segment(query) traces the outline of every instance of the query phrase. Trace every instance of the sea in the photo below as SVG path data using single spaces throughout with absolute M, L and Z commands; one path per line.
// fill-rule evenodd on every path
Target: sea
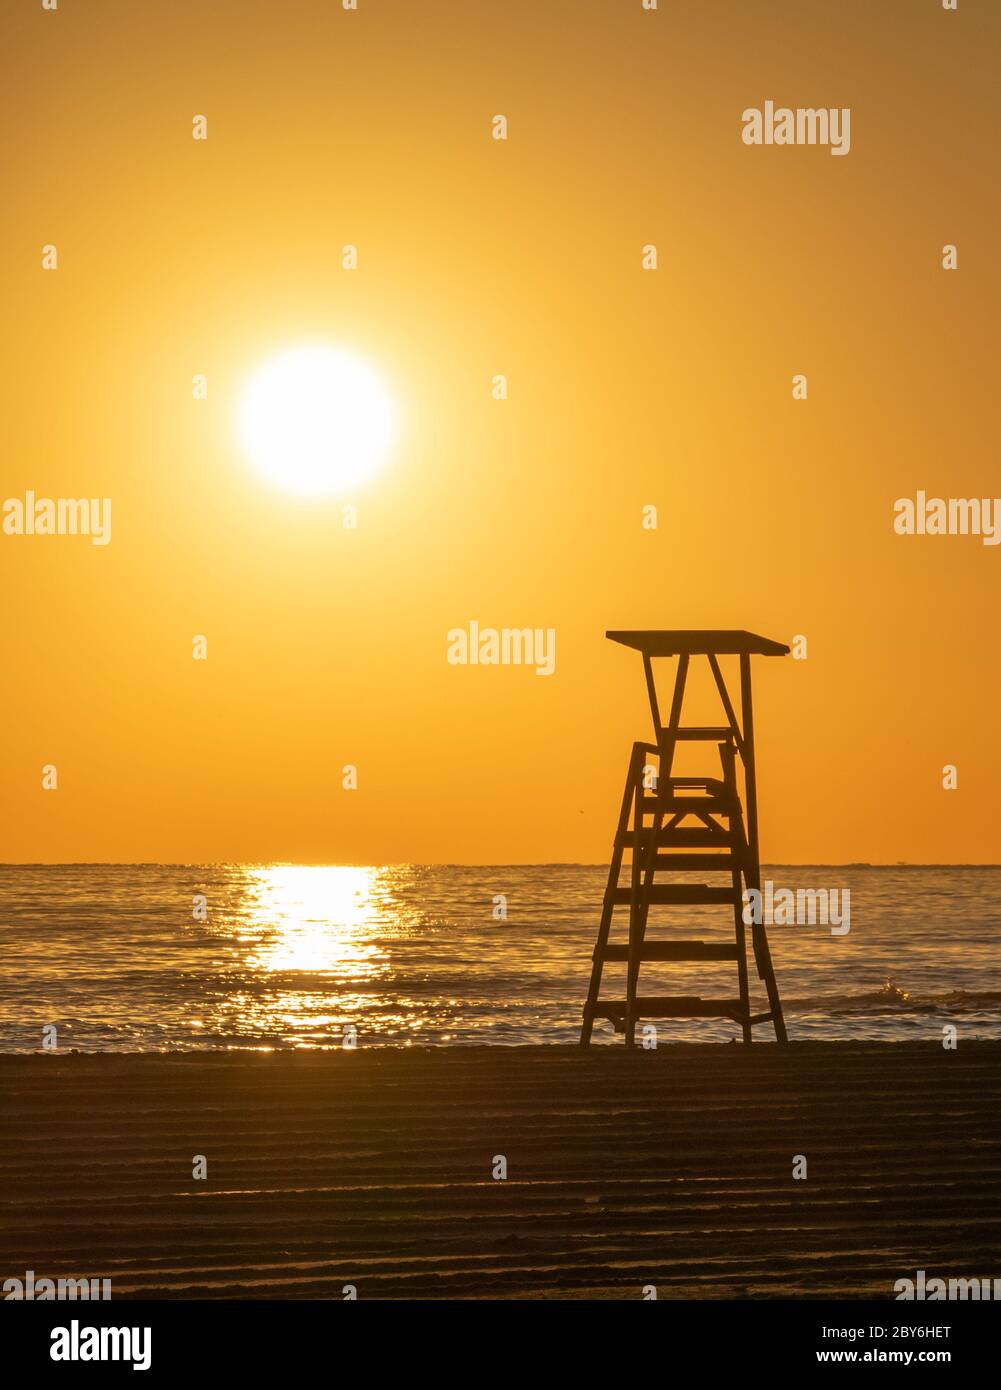
M 0 865 L 0 1051 L 109 1051 L 564 1044 L 577 1041 L 607 872 L 606 867 L 568 864 L 509 866 L 215 864 L 211 865 L 87 865 Z M 1001 867 L 774 866 L 762 870 L 775 890 L 828 890 L 850 914 L 845 922 L 771 926 L 768 935 L 791 1039 L 933 1040 L 1001 1037 Z M 734 997 L 734 963 L 645 965 L 639 993 Z M 653 909 L 649 937 L 733 941 L 727 907 Z M 728 1041 L 739 1033 L 732 1021 L 657 1020 L 657 1041 Z M 623 966 L 608 965 L 602 993 L 623 997 Z M 596 1023 L 594 1043 L 622 1045 L 608 1022 Z M 612 939 L 624 943 L 626 910 L 617 909 Z M 752 965 L 752 997 L 764 999 Z M 767 1023 L 754 1036 L 772 1036 Z

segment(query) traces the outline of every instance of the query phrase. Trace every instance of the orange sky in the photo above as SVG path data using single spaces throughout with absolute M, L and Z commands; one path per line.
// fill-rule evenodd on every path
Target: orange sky
M 763 858 L 774 861 L 998 861 L 1001 550 L 972 537 L 896 537 L 891 522 L 896 497 L 1001 495 L 997 465 L 998 6 L 991 0 L 812 3 L 664 2 L 655 14 L 628 0 L 470 5 L 454 0 L 361 0 L 356 14 L 328 0 L 61 3 L 55 14 L 28 3 L 3 6 L 0 38 L 10 75 L 0 95 L 7 160 L 2 228 L 4 440 L 1 496 L 110 496 L 114 540 L 0 536 L 5 658 L 0 768 L 4 860 L 605 861 L 631 739 L 648 735 L 639 657 L 603 640 L 605 628 L 737 627 L 808 644 L 809 659 L 758 661 L 756 690 Z M 233 407 L 246 375 L 281 347 L 318 338 L 359 353 L 379 370 L 398 403 L 399 441 L 379 478 L 344 498 L 304 502 L 255 476 L 234 444 Z M 764 104 L 852 107 L 852 152 L 743 145 L 740 113 Z M 483 626 L 555 628 L 557 671 L 448 665 L 446 632 L 474 619 Z M 959 246 L 959 271 L 941 270 L 943 244 Z M 343 500 L 358 505 L 358 530 L 341 529 Z M 358 245 L 359 270 L 341 270 L 343 244 Z M 958 791 L 941 790 L 943 764 L 958 765 Z M 192 635 L 208 636 L 209 660 L 191 660 Z M 808 374 L 809 400 L 792 401 L 795 372 Z M 42 791 L 42 765 L 58 766 L 59 790 Z M 494 374 L 509 376 L 510 399 L 491 399 Z M 508 115 L 508 142 L 490 137 L 494 114 Z M 58 271 L 40 269 L 44 244 L 58 246 Z M 193 115 L 208 116 L 208 141 L 191 140 Z M 196 372 L 208 374 L 208 400 L 191 399 Z M 645 244 L 657 244 L 659 269 L 641 270 Z M 340 787 L 347 763 L 358 766 L 358 791 Z M 642 506 L 653 503 L 660 525 L 642 530 Z

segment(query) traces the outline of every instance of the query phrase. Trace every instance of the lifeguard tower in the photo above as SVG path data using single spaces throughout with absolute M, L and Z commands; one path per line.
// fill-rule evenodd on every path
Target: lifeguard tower
M 609 631 L 607 638 L 641 653 L 656 741 L 634 743 L 617 826 L 583 1018 L 581 1045 L 589 1045 L 595 1019 L 610 1020 L 629 1046 L 634 1045 L 636 1024 L 642 1019 L 724 1017 L 740 1026 L 745 1044 L 751 1041 L 753 1026 L 770 1021 L 780 1044 L 788 1041 L 764 923 L 744 926 L 744 890 L 761 889 L 751 679 L 751 657 L 787 655 L 789 646 L 742 631 L 678 631 Z M 640 967 L 645 962 L 736 962 L 737 997 L 645 996 L 639 994 Z M 731 908 L 734 940 L 721 942 L 671 938 L 647 939 L 649 909 L 655 904 L 677 907 L 717 904 Z M 681 717 L 691 662 L 707 659 L 726 723 L 712 727 L 684 726 Z M 674 775 L 678 744 L 692 742 L 714 746 L 721 766 L 711 775 Z M 677 659 L 668 722 L 662 725 L 653 662 L 664 657 Z M 601 999 L 602 968 L 610 962 L 626 963 L 625 999 Z M 756 972 L 767 992 L 768 1010 L 752 1014 L 748 976 L 747 936 L 749 931 Z M 738 657 L 740 719 L 725 683 L 720 657 Z M 610 942 L 616 907 L 628 914 L 627 940 Z M 692 874 L 714 881 L 692 881 Z

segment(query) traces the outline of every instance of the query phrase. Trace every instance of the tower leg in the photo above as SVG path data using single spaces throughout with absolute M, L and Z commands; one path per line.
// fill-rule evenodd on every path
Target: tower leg
M 618 885 L 625 837 L 628 831 L 630 806 L 637 784 L 641 779 L 639 773 L 643 755 L 642 744 L 633 745 L 617 826 L 604 898 L 587 997 L 584 1007 L 580 1043 L 583 1048 L 589 1045 L 593 1028 L 594 1010 L 599 995 L 603 968 L 603 957 L 610 931 L 614 905 L 614 893 Z
M 777 1042 L 784 1044 L 788 1042 L 788 1037 L 770 953 L 763 927 L 752 930 L 758 934 L 755 949 L 759 973 L 765 984 Z
M 643 794 L 642 775 L 636 782 L 634 793 L 634 817 L 635 837 L 632 855 L 625 1012 L 624 1017 L 625 1045 L 632 1048 L 635 1043 L 636 1003 L 640 962 L 640 953 L 645 927 L 643 908 L 643 890 L 645 861 L 642 801 Z M 652 854 L 656 855 L 656 830 L 652 834 Z
M 740 660 L 741 708 L 743 728 L 743 756 L 747 810 L 747 870 L 745 877 L 748 887 L 760 890 L 760 872 L 756 791 L 756 769 L 754 748 L 753 708 L 751 690 L 750 657 L 741 653 Z M 765 985 L 777 1041 L 784 1044 L 788 1041 L 786 1029 L 765 930 L 764 924 L 752 926 L 752 941 L 758 973 Z
M 752 1042 L 752 1026 L 750 1022 L 750 1001 L 748 977 L 746 932 L 743 915 L 742 874 L 747 863 L 742 824 L 737 813 L 738 800 L 735 767 L 735 748 L 732 739 L 718 746 L 725 784 L 733 800 L 735 814 L 730 818 L 732 867 L 731 880 L 734 909 L 734 923 L 737 953 L 738 989 L 742 1018 L 741 1022 L 743 1043 L 748 1044 Z M 732 711 L 720 671 L 714 658 L 709 659 L 724 701 L 731 727 L 735 729 Z
M 782 1008 L 764 924 L 755 923 L 751 928 L 751 939 L 758 976 L 764 982 L 777 1041 L 785 1044 L 788 1040 Z M 761 890 L 760 869 L 750 850 L 745 849 L 749 862 L 746 867 L 745 881 L 747 888 Z
M 749 991 L 745 924 L 743 920 L 743 909 L 740 871 L 735 870 L 732 876 L 732 883 L 734 895 L 734 918 L 737 952 L 738 987 L 742 1016 L 742 1037 L 745 1044 L 752 1043 L 752 1028 L 750 1022 L 750 998 Z

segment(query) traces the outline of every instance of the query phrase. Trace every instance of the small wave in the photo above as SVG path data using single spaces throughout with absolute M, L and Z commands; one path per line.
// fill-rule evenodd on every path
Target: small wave
M 921 993 L 905 990 L 890 979 L 878 990 L 849 994 L 829 994 L 784 1000 L 784 1008 L 801 1012 L 822 1011 L 832 1015 L 860 1013 L 932 1013 L 940 1011 L 950 1013 L 969 1013 L 997 1010 L 1001 1004 L 1001 992 L 953 990 L 937 993 Z

